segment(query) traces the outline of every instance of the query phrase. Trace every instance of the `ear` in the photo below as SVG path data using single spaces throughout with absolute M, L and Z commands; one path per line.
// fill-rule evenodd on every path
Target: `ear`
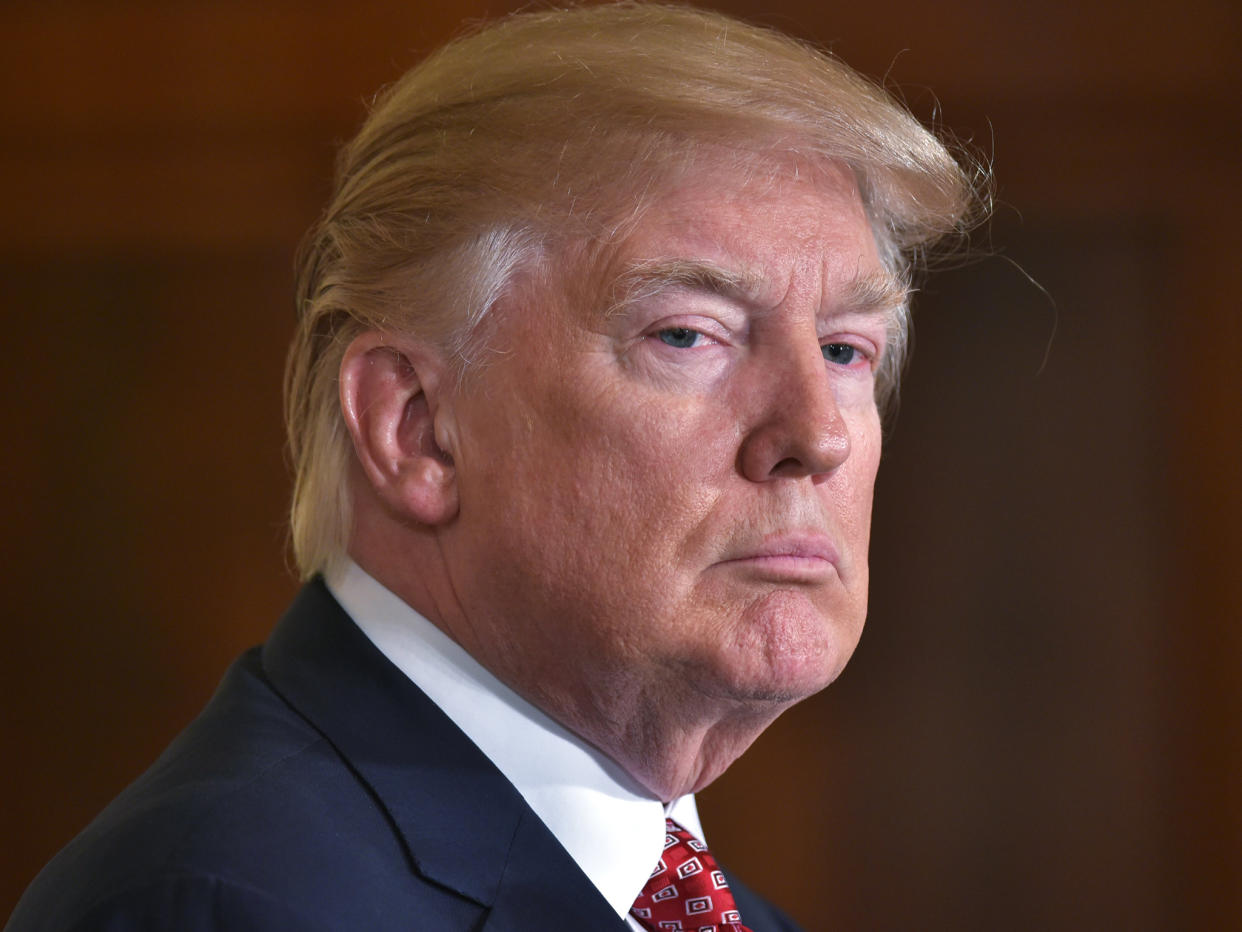
M 457 515 L 458 499 L 454 461 L 448 448 L 454 436 L 450 408 L 439 395 L 451 380 L 446 378 L 446 369 L 439 356 L 414 341 L 405 342 L 388 334 L 368 330 L 349 344 L 338 372 L 341 409 L 361 468 L 379 498 L 399 516 L 432 526 L 447 523 Z

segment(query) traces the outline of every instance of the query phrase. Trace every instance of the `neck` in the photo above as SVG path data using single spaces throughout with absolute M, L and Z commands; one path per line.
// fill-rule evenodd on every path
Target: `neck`
M 667 803 L 685 794 L 699 791 L 719 777 L 787 707 L 793 704 L 793 700 L 758 700 L 743 702 L 706 697 L 683 690 L 678 694 L 646 684 L 634 684 L 623 670 L 613 681 L 586 694 L 554 693 L 545 680 L 534 679 L 539 685 L 531 690 L 509 683 L 533 703 L 614 760 L 653 797 Z

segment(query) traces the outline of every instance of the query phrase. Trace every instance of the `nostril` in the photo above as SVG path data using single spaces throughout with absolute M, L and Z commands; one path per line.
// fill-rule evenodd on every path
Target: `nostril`
M 771 471 L 772 477 L 789 476 L 795 476 L 804 474 L 806 470 L 802 463 L 796 458 L 789 457 L 781 460 L 775 464 Z

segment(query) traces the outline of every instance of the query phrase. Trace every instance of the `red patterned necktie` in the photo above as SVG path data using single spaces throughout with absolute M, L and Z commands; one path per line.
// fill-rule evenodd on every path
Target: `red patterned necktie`
M 666 819 L 666 833 L 663 852 L 648 881 L 632 907 L 631 913 L 645 928 L 659 932 L 678 930 L 685 932 L 750 932 L 743 925 L 726 880 L 706 846 L 671 819 Z

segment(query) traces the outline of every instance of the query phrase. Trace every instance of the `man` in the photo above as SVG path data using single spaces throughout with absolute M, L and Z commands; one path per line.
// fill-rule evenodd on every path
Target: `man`
M 969 182 L 941 145 L 883 94 L 830 57 L 776 34 L 692 9 L 625 4 L 513 16 L 449 45 L 390 88 L 341 158 L 336 195 L 303 249 L 298 328 L 288 363 L 287 414 L 296 478 L 292 523 L 295 554 L 309 582 L 266 646 L 240 659 L 201 718 L 40 876 L 14 914 L 10 929 L 791 929 L 790 920 L 720 872 L 704 844 L 692 794 L 715 779 L 781 711 L 833 681 L 855 648 L 865 616 L 870 505 L 880 450 L 880 407 L 900 367 L 912 253 L 961 225 L 972 203 Z

